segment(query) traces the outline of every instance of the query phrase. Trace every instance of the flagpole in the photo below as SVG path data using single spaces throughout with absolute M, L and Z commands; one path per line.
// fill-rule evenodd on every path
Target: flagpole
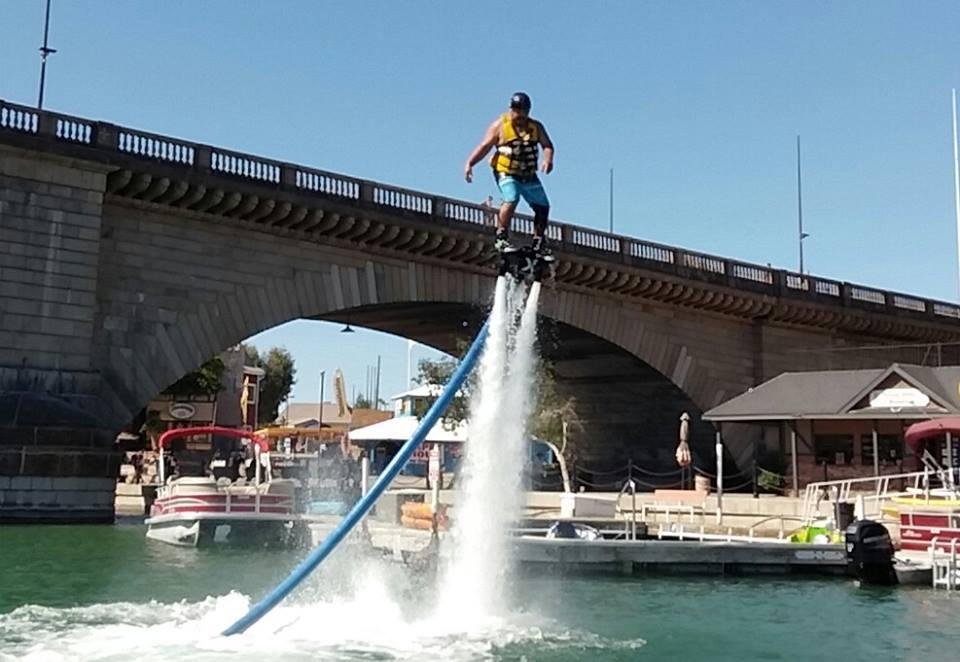
M 958 140 L 957 117 L 957 111 L 956 88 L 952 89 L 952 117 L 953 139 L 954 172 L 955 186 L 955 207 L 957 230 L 958 258 L 958 296 L 960 296 L 960 159 L 958 159 Z
M 798 134 L 796 138 L 797 154 L 797 191 L 798 213 L 798 234 L 799 256 L 799 272 L 801 276 L 805 274 L 804 265 L 803 240 L 809 235 L 804 232 L 803 227 L 802 204 L 801 167 L 800 135 Z
M 609 193 L 609 230 L 612 235 L 614 229 L 614 214 L 613 210 L 614 198 L 614 170 L 611 166 L 610 170 Z

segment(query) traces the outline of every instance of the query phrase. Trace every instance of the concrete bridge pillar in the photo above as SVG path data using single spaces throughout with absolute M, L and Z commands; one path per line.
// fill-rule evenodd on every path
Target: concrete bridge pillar
M 114 448 L 115 430 L 126 421 L 119 422 L 92 358 L 106 167 L 0 145 L 0 521 L 113 521 L 113 498 L 118 462 Z

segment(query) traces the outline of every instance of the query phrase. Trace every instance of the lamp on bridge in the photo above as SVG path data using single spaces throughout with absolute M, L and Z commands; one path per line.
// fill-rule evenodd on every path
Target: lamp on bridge
M 47 0 L 46 4 L 44 30 L 43 43 L 39 50 L 41 54 L 41 67 L 38 102 L 37 108 L 42 110 L 44 95 L 46 66 L 48 56 L 57 52 L 57 49 L 49 48 L 48 44 L 50 17 L 50 0 Z
M 343 333 L 353 333 L 355 332 L 349 324 L 348 322 L 340 332 Z

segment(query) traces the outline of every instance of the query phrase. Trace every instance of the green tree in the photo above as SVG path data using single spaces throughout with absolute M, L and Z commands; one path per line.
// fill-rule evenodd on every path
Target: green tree
M 459 360 L 446 356 L 435 360 L 421 359 L 418 365 L 418 374 L 415 380 L 418 384 L 434 387 L 438 390 L 438 395 L 427 398 L 427 407 L 418 413 L 418 417 L 422 417 L 437 398 L 440 390 L 450 381 L 459 364 Z M 471 395 L 476 385 L 476 372 L 473 372 L 461 388 L 461 394 L 453 399 L 442 417 L 441 422 L 445 429 L 452 430 L 469 417 L 469 403 Z M 459 349 L 461 355 L 465 353 L 466 347 L 462 345 Z
M 571 432 L 582 430 L 582 423 L 577 411 L 577 403 L 575 398 L 561 395 L 557 388 L 555 373 L 551 365 L 542 359 L 537 366 L 534 388 L 537 396 L 530 423 L 530 432 L 533 437 L 547 443 L 557 457 L 566 491 L 571 491 L 570 478 L 567 468 L 576 458 L 577 450 Z M 459 364 L 458 360 L 450 356 L 434 360 L 424 359 L 419 362 L 417 383 L 442 389 L 448 383 Z M 469 398 L 477 387 L 476 370 L 466 382 L 462 390 L 466 396 L 454 399 L 442 418 L 445 427 L 451 429 L 469 417 Z M 466 343 L 458 347 L 460 355 L 466 354 Z M 430 399 L 430 405 L 434 401 L 435 397 Z
M 295 380 L 296 370 L 292 356 L 284 347 L 273 347 L 262 356 L 254 345 L 244 345 L 247 365 L 264 368 L 265 374 L 261 382 L 260 399 L 258 411 L 258 425 L 268 425 L 275 421 L 278 415 L 280 405 L 289 395 Z
M 176 382 L 165 389 L 162 393 L 176 397 L 207 396 L 215 396 L 222 388 L 222 380 L 225 369 L 224 363 L 220 356 L 214 356 L 203 364 L 196 370 L 185 375 Z
M 371 408 L 372 404 L 370 400 L 366 396 L 362 395 L 357 395 L 352 406 L 355 409 L 367 409 Z
M 388 404 L 382 397 L 375 405 L 371 399 L 362 394 L 357 394 L 351 407 L 354 409 L 382 409 Z

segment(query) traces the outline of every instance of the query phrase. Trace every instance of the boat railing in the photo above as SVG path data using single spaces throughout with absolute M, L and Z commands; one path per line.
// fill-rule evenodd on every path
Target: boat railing
M 799 524 L 803 524 L 803 518 L 799 516 L 778 514 L 760 520 L 755 522 L 750 526 L 748 535 L 752 538 L 755 536 L 755 532 L 757 528 L 766 523 L 772 521 L 778 521 L 779 525 L 778 530 L 778 539 L 783 539 L 787 536 L 783 525 L 787 521 L 795 522 Z
M 738 535 L 733 533 L 733 527 L 727 527 L 726 533 L 706 533 L 704 525 L 691 529 L 687 528 L 681 521 L 671 525 L 664 525 L 659 528 L 657 534 L 657 540 L 674 539 L 681 541 L 714 542 L 744 542 L 748 543 L 767 542 L 787 543 L 788 541 L 783 537 L 776 538 L 756 536 L 753 527 L 749 530 L 748 535 Z
M 249 481 L 242 475 L 235 480 L 223 477 L 216 479 L 213 483 L 224 498 L 224 509 L 227 514 L 233 512 L 234 503 L 238 498 L 247 499 L 252 495 L 254 499 L 254 506 L 253 513 L 257 514 L 261 513 L 262 495 L 269 492 L 272 479 L 272 472 L 268 471 L 266 475 L 266 480 L 262 480 L 262 476 L 260 462 L 256 461 L 255 473 L 253 479 Z M 168 476 L 165 483 L 159 487 L 157 496 L 161 498 L 174 495 L 173 489 L 179 479 L 172 476 Z M 245 488 L 245 493 L 237 494 L 234 488 Z M 258 461 L 260 454 L 256 453 Z
M 849 502 L 854 495 L 863 497 L 865 508 L 869 503 L 873 508 L 868 514 L 879 515 L 882 510 L 882 503 L 894 497 L 915 494 L 919 491 L 929 494 L 931 487 L 931 472 L 928 466 L 924 471 L 882 475 L 873 477 L 853 478 L 809 483 L 805 489 L 802 506 L 802 516 L 805 523 L 809 524 L 820 515 L 819 507 L 822 500 L 827 496 L 838 502 Z M 894 490 L 893 485 L 900 487 Z
M 942 485 L 950 490 L 956 490 L 956 485 L 953 467 L 945 468 L 941 466 L 929 451 L 925 449 L 920 459 L 926 471 L 937 477 Z

